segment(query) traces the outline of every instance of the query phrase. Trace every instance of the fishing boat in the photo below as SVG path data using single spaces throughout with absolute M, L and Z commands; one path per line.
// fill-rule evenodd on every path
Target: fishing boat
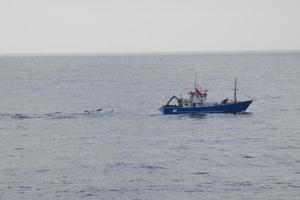
M 159 109 L 162 113 L 166 115 L 175 114 L 185 114 L 208 113 L 238 113 L 246 111 L 246 110 L 253 101 L 253 99 L 244 101 L 237 101 L 237 78 L 235 78 L 234 85 L 234 99 L 232 100 L 227 98 L 219 102 L 206 102 L 208 90 L 204 89 L 200 87 L 196 84 L 197 79 L 195 77 L 194 90 L 188 93 L 188 98 L 183 98 L 181 94 L 180 97 L 175 96 L 171 97 L 169 101 Z

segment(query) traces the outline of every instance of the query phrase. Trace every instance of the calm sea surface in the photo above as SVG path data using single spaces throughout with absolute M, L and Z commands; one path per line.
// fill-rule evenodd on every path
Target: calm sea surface
M 63 199 L 179 199 L 299 199 L 300 195 L 300 54 L 295 53 L 285 54 L 265 54 L 187 55 L 109 56 L 52 56 L 0 57 L 0 199 L 18 200 Z M 198 72 L 198 83 L 208 89 L 208 101 L 220 101 L 233 95 L 233 77 L 239 77 L 238 86 L 240 90 L 256 98 L 245 114 L 211 114 L 196 116 L 162 116 L 157 109 L 173 95 L 188 91 L 193 88 L 194 72 Z M 89 110 L 103 107 L 104 112 L 98 115 L 84 115 L 84 110 Z M 238 99 L 250 98 L 241 94 Z

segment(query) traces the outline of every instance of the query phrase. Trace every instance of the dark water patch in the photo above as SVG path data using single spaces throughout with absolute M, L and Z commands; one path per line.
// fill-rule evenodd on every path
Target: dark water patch
M 80 139 L 95 139 L 97 137 L 95 136 L 90 137 L 84 136 L 77 138 Z
M 157 114 L 151 114 L 148 116 L 152 117 L 156 117 L 163 116 L 163 115 L 159 113 Z
M 81 196 L 82 198 L 89 197 L 98 196 L 96 195 L 91 193 L 87 193 L 87 194 Z
M 300 185 L 288 184 L 287 186 L 291 188 L 300 188 Z
M 24 149 L 22 147 L 18 147 L 13 150 L 19 151 Z
M 275 182 L 275 184 L 279 185 L 283 185 L 287 183 L 283 182 Z
M 169 150 L 187 150 L 191 148 L 187 145 L 181 145 L 174 147 L 170 147 Z
M 156 170 L 169 169 L 164 167 L 159 166 L 149 165 L 142 165 L 138 168 L 141 168 L 151 170 Z
M 180 184 L 176 185 L 150 185 L 146 188 L 143 188 L 143 191 L 149 190 L 152 191 L 160 192 L 164 191 L 165 193 L 165 191 L 174 192 L 194 192 L 192 191 L 193 189 L 195 193 L 196 191 L 201 188 L 197 188 L 193 187 L 191 189 L 186 187 L 182 185 L 178 185 Z M 200 190 L 199 191 L 200 193 Z
M 115 171 L 121 171 L 128 170 L 128 169 L 133 167 L 133 164 L 129 163 L 121 162 L 118 162 L 114 163 L 110 163 L 105 165 L 103 172 L 105 173 L 109 173 Z
M 56 193 L 54 194 L 65 194 L 71 192 L 68 190 L 59 190 L 54 192 Z
M 82 197 L 80 198 L 85 198 L 85 197 L 89 198 L 90 197 L 94 197 L 98 196 L 98 194 L 105 191 L 105 189 L 100 189 L 94 186 L 87 186 L 81 189 L 77 192 L 76 193 Z
M 15 170 L 12 168 L 6 168 L 2 170 L 9 172 L 11 172 Z
M 20 190 L 29 190 L 33 187 L 29 186 L 24 186 L 22 185 L 18 187 Z
M 175 117 L 179 119 L 183 119 L 183 120 L 187 118 L 194 119 L 204 119 L 208 116 L 207 115 L 206 113 L 190 113 L 188 114 L 182 114 L 174 116 L 167 116 L 169 117 L 173 117 L 171 118 Z
M 23 120 L 24 119 L 34 119 L 47 118 L 47 117 L 52 115 L 50 114 L 24 114 L 19 113 L 15 114 L 8 114 L 6 117 L 13 119 Z M 19 125 L 17 128 L 20 129 L 24 127 Z
M 300 147 L 292 145 L 281 146 L 275 145 L 277 146 L 272 146 L 272 149 L 289 150 L 296 150 L 300 149 Z
M 231 192 L 230 191 L 236 192 L 240 192 L 243 191 L 239 188 L 226 188 L 223 190 L 227 191 Z
M 72 181 L 62 180 L 58 182 L 60 183 L 58 184 L 65 185 L 71 185 L 72 183 Z
M 245 112 L 236 113 L 235 115 L 253 115 L 253 112 L 249 112 L 245 111 Z
M 44 190 L 47 188 L 36 188 L 35 191 L 39 191 Z
M 208 175 L 210 173 L 206 172 L 194 172 L 190 174 L 199 175 Z
M 253 137 L 249 138 L 251 137 L 247 137 L 242 139 L 243 140 L 251 141 L 255 142 L 263 140 L 263 138 Z
M 117 189 L 107 189 L 107 191 L 112 192 L 117 192 L 121 190 Z
M 68 190 L 60 190 L 58 191 L 54 192 L 56 193 L 68 193 L 70 191 Z
M 188 139 L 187 142 L 190 143 L 203 143 L 207 141 L 208 140 L 202 139 Z
M 261 188 L 260 189 L 268 190 L 272 190 L 274 188 L 270 185 L 263 185 L 259 187 Z
M 244 186 L 249 186 L 254 185 L 249 181 L 241 181 L 237 182 L 229 182 L 228 185 L 233 186 L 239 186 L 237 187 Z
M 255 158 L 257 157 L 246 155 L 242 157 L 249 159 L 254 158 Z
M 121 162 L 115 162 L 117 163 L 106 164 L 106 166 L 110 168 L 114 168 L 119 167 L 131 165 L 129 163 Z
M 291 166 L 295 163 L 288 161 L 277 161 L 276 163 L 282 165 Z
M 43 173 L 51 171 L 51 169 L 38 169 L 40 170 L 35 170 L 35 172 L 39 173 Z
M 29 116 L 24 114 L 15 114 L 10 116 L 12 117 L 10 118 L 17 119 L 24 119 L 29 118 Z
M 204 190 L 197 188 L 193 188 L 195 189 L 186 190 L 183 192 L 190 193 L 200 193 L 204 192 Z
M 132 179 L 127 182 L 134 183 L 132 182 L 141 183 L 148 183 L 150 182 L 144 179 Z
M 249 181 L 242 181 L 244 182 L 239 182 L 238 185 L 243 186 L 249 186 L 253 184 Z
M 21 119 L 19 120 L 26 119 L 36 119 L 43 118 L 43 116 L 36 114 L 13 114 L 9 116 L 13 119 Z
M 13 177 L 18 175 L 15 173 L 10 173 L 9 175 Z
M 184 179 L 171 179 L 172 182 L 179 182 L 184 181 Z

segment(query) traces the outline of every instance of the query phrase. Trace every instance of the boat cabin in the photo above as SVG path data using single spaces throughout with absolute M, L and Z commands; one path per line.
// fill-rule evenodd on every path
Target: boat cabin
M 170 97 L 172 98 L 167 102 L 166 106 L 186 107 L 199 107 L 205 105 L 206 100 L 207 96 L 207 90 L 205 89 L 195 87 L 195 90 L 188 93 L 188 98 L 183 98 L 181 94 L 179 99 L 177 96 Z M 173 102 L 174 98 L 176 101 L 175 103 L 171 105 L 170 103 Z

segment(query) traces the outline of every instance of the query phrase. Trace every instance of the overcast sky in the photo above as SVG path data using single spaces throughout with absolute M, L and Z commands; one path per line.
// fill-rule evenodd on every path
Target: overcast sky
M 210 51 L 245 50 L 269 50 L 300 49 L 300 0 L 0 0 L 0 53 L 74 53 L 137 52 Z

